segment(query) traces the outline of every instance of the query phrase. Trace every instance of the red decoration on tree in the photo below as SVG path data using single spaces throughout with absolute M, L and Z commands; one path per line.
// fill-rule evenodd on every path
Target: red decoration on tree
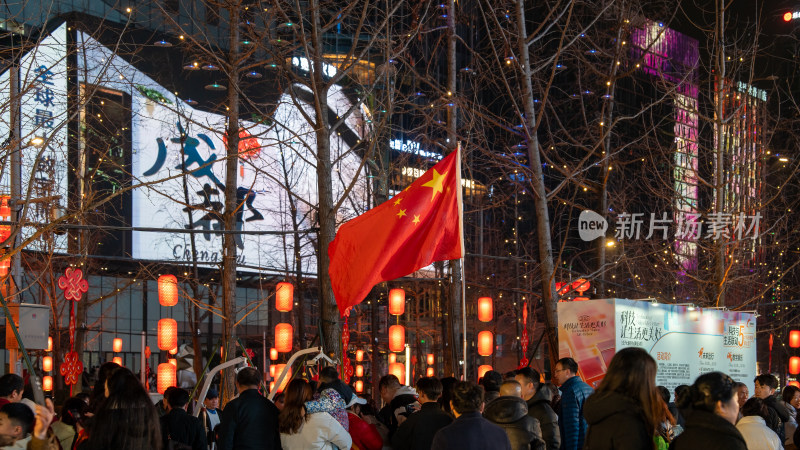
M 70 267 L 65 270 L 65 275 L 58 278 L 58 287 L 64 291 L 64 297 L 68 300 L 79 301 L 83 294 L 87 292 L 89 287 L 87 281 L 83 277 L 82 269 L 75 269 Z
M 351 376 L 353 376 L 354 370 L 350 362 L 350 358 L 346 356 L 349 343 L 349 327 L 348 322 L 350 309 L 349 311 L 349 307 L 346 312 L 344 324 L 342 330 L 342 346 L 344 357 L 344 361 L 342 369 L 342 380 L 345 384 L 349 384 Z
M 79 360 L 77 352 L 71 351 L 65 355 L 65 359 L 60 368 L 60 373 L 64 378 L 66 384 L 71 385 L 77 384 L 78 378 L 83 373 L 83 363 Z
M 528 304 L 526 301 L 523 306 L 522 317 L 523 315 L 523 322 L 521 343 L 522 357 L 519 364 L 518 369 L 528 366 L 529 362 L 527 358 L 528 338 L 527 326 L 528 308 Z
M 248 348 L 245 353 L 244 351 L 243 354 L 244 357 L 246 352 L 246 354 L 246 355 L 251 361 L 254 357 L 255 359 L 255 354 L 253 350 Z
M 76 327 L 75 310 L 75 302 L 79 301 L 84 293 L 88 292 L 89 287 L 87 280 L 83 279 L 82 269 L 69 267 L 65 271 L 64 275 L 58 278 L 58 287 L 63 290 L 65 299 L 70 300 L 70 313 L 69 328 L 70 352 L 65 355 L 64 361 L 60 368 L 60 373 L 65 379 L 65 383 L 70 386 L 70 396 L 72 393 L 72 388 L 78 381 L 78 377 L 83 373 L 83 363 L 79 360 L 78 355 L 74 350 L 74 340 Z

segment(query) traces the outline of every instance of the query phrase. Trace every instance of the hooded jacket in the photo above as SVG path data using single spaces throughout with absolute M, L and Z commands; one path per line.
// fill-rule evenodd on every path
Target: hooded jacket
M 500 396 L 485 405 L 484 413 L 485 418 L 504 429 L 510 441 L 512 450 L 545 450 L 545 445 L 541 435 L 541 429 L 539 421 L 528 415 L 527 403 L 521 398 L 512 396 Z
M 643 412 L 640 406 L 632 399 L 616 392 L 600 392 L 589 396 L 584 404 L 583 413 L 588 425 L 588 430 L 584 445 L 584 450 L 639 449 L 652 449 L 654 436 L 647 430 L 647 426 L 643 418 Z
M 532 398 L 527 400 L 528 414 L 539 422 L 542 432 L 541 436 L 545 442 L 547 450 L 559 450 L 561 445 L 561 439 L 557 415 L 551 406 L 552 395 L 549 389 L 544 389 L 540 388 Z
M 743 436 L 736 427 L 725 419 L 713 413 L 701 410 L 692 410 L 687 414 L 685 431 L 675 438 L 670 446 L 670 450 L 747 450 L 747 446 Z

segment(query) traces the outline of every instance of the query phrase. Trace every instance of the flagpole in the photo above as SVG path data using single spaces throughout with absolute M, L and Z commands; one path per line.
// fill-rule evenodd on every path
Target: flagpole
M 462 296 L 461 300 L 462 306 L 462 333 L 463 339 L 462 343 L 463 349 L 463 380 L 467 382 L 467 329 L 466 306 L 465 292 L 464 261 L 464 257 L 462 257 L 460 261 L 461 275 L 460 273 L 461 283 L 461 290 Z

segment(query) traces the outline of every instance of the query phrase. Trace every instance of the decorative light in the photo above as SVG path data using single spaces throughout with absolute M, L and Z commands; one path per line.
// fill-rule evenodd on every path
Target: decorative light
M 123 342 L 121 338 L 115 338 L 114 337 L 112 346 L 113 352 L 117 353 L 122 352 L 122 348 Z
M 48 337 L 48 346 L 46 350 L 47 352 L 51 352 L 53 349 L 53 339 L 52 337 Z
M 158 349 L 167 351 L 177 347 L 177 324 L 176 320 L 169 318 L 165 318 L 158 321 Z
M 482 297 L 478 299 L 478 317 L 479 321 L 484 322 L 488 322 L 492 321 L 493 317 L 493 301 L 491 297 Z
M 405 293 L 404 289 L 391 289 L 389 293 L 389 314 L 394 315 L 403 315 L 405 308 Z
M 278 359 L 279 355 L 279 353 L 277 349 L 273 347 L 269 349 L 270 360 L 274 361 Z
M 434 377 L 435 375 L 434 368 L 432 367 L 428 367 L 426 371 L 426 376 L 429 377 Z
M 175 275 L 160 275 L 157 282 L 158 288 L 159 303 L 163 306 L 168 307 L 175 306 L 178 301 L 178 296 L 177 279 Z
M 275 371 L 277 364 L 272 364 L 271 366 L 270 364 L 269 375 L 270 373 L 270 378 L 274 378 L 275 374 Z
M 788 385 L 794 386 L 800 388 L 800 381 L 795 380 L 788 382 Z
M 792 356 L 789 360 L 789 373 L 794 375 L 799 374 L 800 374 L 800 357 L 796 356 Z
M 283 379 L 281 383 L 277 388 L 277 392 L 282 392 L 286 387 L 290 381 L 292 377 L 292 372 L 290 367 L 289 367 L 286 374 Z M 287 367 L 286 364 L 274 364 L 275 369 L 273 379 L 274 377 L 274 382 L 277 382 L 280 376 L 282 371 Z
M 433 365 L 435 362 L 435 358 L 433 353 L 429 353 L 431 354 L 427 354 L 427 356 L 426 361 L 428 365 Z
M 362 393 L 363 391 L 363 381 L 359 380 L 355 382 L 355 391 L 358 393 Z
M 478 354 L 482 356 L 490 356 L 493 351 L 493 335 L 491 331 L 486 330 L 482 331 L 478 335 L 478 341 L 477 345 L 478 349 Z
M 364 376 L 364 372 L 363 367 L 362 365 L 356 365 L 355 368 L 355 376 L 358 377 L 362 377 Z
M 169 354 L 172 355 L 176 355 L 178 351 L 178 347 L 177 346 L 172 349 L 169 350 Z
M 797 348 L 800 347 L 800 330 L 791 330 L 789 333 L 789 346 L 793 348 Z
M 157 372 L 157 389 L 158 393 L 163 394 L 168 387 L 176 386 L 176 366 L 170 363 L 163 363 L 158 365 Z
M 275 347 L 277 351 L 283 353 L 290 352 L 292 348 L 293 328 L 291 324 L 285 323 L 278 323 L 275 328 Z
M 53 377 L 48 375 L 43 377 L 42 383 L 42 387 L 44 391 L 52 391 L 53 389 Z
M 293 302 L 293 284 L 286 282 L 281 282 L 277 284 L 275 297 L 276 307 L 277 310 L 283 312 L 288 312 L 292 310 Z
M 405 328 L 401 325 L 394 325 L 389 328 L 389 347 L 390 351 L 395 352 L 399 352 L 404 350 L 405 344 Z
M 390 353 L 388 356 L 388 363 L 391 364 L 395 363 L 396 361 L 396 356 L 398 356 L 394 353 Z
M 401 384 L 405 384 L 405 368 L 403 363 L 393 363 L 389 365 L 389 374 L 395 375 L 399 379 Z
M 50 356 L 44 356 L 42 360 L 42 370 L 46 372 L 48 372 L 52 371 L 53 363 L 53 358 Z
M 112 358 L 112 362 L 116 363 L 117 365 L 121 366 L 123 365 L 122 358 L 118 356 Z
M 364 351 L 360 349 L 358 350 L 356 350 L 356 352 L 355 357 L 357 362 L 361 362 L 363 361 Z
M 174 358 L 169 358 L 168 361 L 168 363 L 172 365 L 177 369 L 177 360 Z
M 479 379 L 483 377 L 485 373 L 493 369 L 491 365 L 480 365 L 478 369 L 478 377 Z

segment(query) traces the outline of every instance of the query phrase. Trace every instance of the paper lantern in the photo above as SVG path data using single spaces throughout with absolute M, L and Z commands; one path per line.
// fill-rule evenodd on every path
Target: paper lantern
M 478 369 L 478 379 L 482 378 L 485 374 L 487 372 L 493 369 L 491 365 L 480 365 Z
M 271 364 L 273 365 L 270 365 L 269 373 L 271 378 L 274 378 L 275 376 L 275 370 L 277 365 L 275 364 Z
M 362 365 L 356 365 L 355 368 L 355 376 L 358 377 L 362 377 L 364 376 L 364 372 L 363 367 Z
M 178 295 L 177 278 L 173 275 L 160 275 L 157 283 L 158 289 L 159 303 L 163 306 L 168 307 L 175 306 L 178 301 Z
M 798 387 L 796 388 L 800 388 L 800 381 L 794 380 L 789 382 L 788 385 Z
M 283 353 L 290 352 L 292 348 L 293 329 L 291 324 L 285 323 L 278 323 L 275 328 L 275 347 L 277 351 Z
M 358 393 L 362 393 L 363 391 L 363 381 L 359 380 L 355 382 L 355 391 Z
M 176 320 L 169 318 L 165 318 L 158 321 L 158 349 L 167 351 L 177 347 L 177 324 Z
M 283 312 L 288 312 L 292 310 L 293 304 L 293 284 L 285 282 L 281 282 L 277 284 L 276 289 L 275 299 L 276 303 L 276 310 Z
M 53 339 L 52 337 L 48 337 L 48 346 L 46 350 L 46 352 L 51 352 L 53 349 Z
M 390 353 L 388 356 L 388 363 L 391 364 L 396 363 L 396 359 L 397 355 L 394 353 Z
M 44 376 L 42 380 L 42 387 L 44 391 L 52 391 L 53 389 L 53 380 L 52 376 L 47 375 L 49 376 Z
M 789 360 L 789 373 L 794 375 L 799 374 L 800 374 L 800 357 L 795 356 L 791 356 Z
M 113 352 L 117 353 L 122 352 L 122 348 L 123 342 L 121 338 L 114 338 L 113 340 L 113 344 L 112 346 Z
M 177 370 L 177 360 L 174 358 L 170 358 L 169 360 L 168 358 L 168 363 L 173 365 Z
M 273 347 L 269 349 L 270 360 L 272 360 L 274 361 L 278 359 L 279 355 L 279 353 L 277 349 Z
M 282 392 L 286 387 L 290 381 L 292 377 L 292 372 L 290 367 L 288 369 L 285 376 L 281 383 L 278 387 L 278 392 Z M 282 371 L 287 367 L 286 364 L 276 364 L 273 377 L 275 382 L 277 382 L 280 376 Z
M 364 351 L 359 349 L 359 350 L 356 351 L 355 357 L 357 362 L 361 362 L 363 361 Z
M 52 371 L 53 363 L 53 358 L 50 356 L 44 356 L 42 360 L 42 370 L 46 372 L 48 372 Z
M 168 387 L 176 386 L 176 366 L 170 363 L 163 363 L 158 365 L 157 372 L 157 389 L 158 393 L 163 394 Z
M 789 334 L 789 346 L 793 348 L 796 348 L 800 347 L 800 330 L 791 330 Z
M 435 362 L 435 357 L 433 353 L 429 354 L 427 354 L 426 361 L 428 365 L 433 365 Z
M 394 315 L 403 315 L 405 308 L 405 291 L 402 289 L 392 289 L 389 293 L 389 314 Z
M 148 359 L 150 358 L 152 354 L 149 346 L 146 346 L 145 349 L 145 358 Z
M 491 331 L 486 330 L 482 331 L 478 334 L 478 341 L 477 345 L 478 349 L 478 354 L 482 356 L 490 356 L 493 351 L 493 335 Z
M 478 317 L 479 321 L 484 322 L 490 322 L 493 318 L 493 301 L 491 297 L 482 297 L 478 299 Z
M 112 358 L 112 362 L 113 362 L 121 366 L 123 365 L 122 358 L 118 356 Z
M 393 363 L 389 365 L 389 374 L 395 375 L 399 379 L 401 384 L 405 384 L 405 367 L 403 363 Z
M 395 352 L 400 352 L 404 350 L 405 346 L 405 328 L 401 325 L 394 325 L 389 328 L 389 347 L 390 351 Z
M 426 376 L 429 377 L 433 377 L 435 376 L 435 372 L 433 367 L 428 367 L 426 371 Z
M 169 350 L 169 354 L 172 355 L 176 355 L 178 351 L 178 347 L 177 346 Z
M 275 381 L 271 381 L 269 384 L 269 389 L 271 393 L 274 389 L 275 383 Z

